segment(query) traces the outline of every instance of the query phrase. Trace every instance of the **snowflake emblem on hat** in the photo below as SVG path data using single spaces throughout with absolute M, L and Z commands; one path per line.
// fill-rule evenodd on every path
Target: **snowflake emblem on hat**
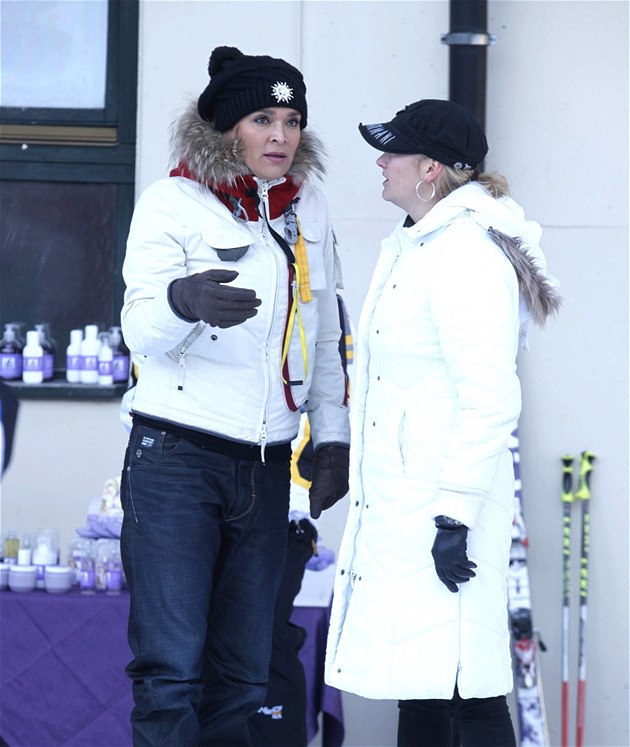
M 271 88 L 271 95 L 275 98 L 278 103 L 286 103 L 290 102 L 293 97 L 293 89 L 285 82 L 281 82 L 277 81 Z

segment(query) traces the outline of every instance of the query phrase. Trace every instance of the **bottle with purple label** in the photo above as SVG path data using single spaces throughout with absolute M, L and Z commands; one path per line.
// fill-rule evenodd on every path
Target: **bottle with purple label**
M 58 564 L 59 557 L 58 555 L 59 539 L 57 530 L 51 529 L 38 529 L 35 534 L 34 545 L 32 552 L 32 563 L 37 569 L 36 588 L 40 589 L 44 589 L 45 566 Z
M 86 594 L 93 594 L 96 590 L 96 576 L 95 559 L 93 555 L 86 554 L 81 557 L 80 564 L 80 579 L 79 584 L 81 593 Z
M 123 340 L 121 327 L 117 326 L 112 326 L 109 331 L 110 333 L 110 345 L 113 351 L 113 379 L 114 383 L 127 383 L 129 378 L 130 360 L 130 352 Z
M 101 344 L 98 357 L 98 386 L 109 386 L 113 384 L 113 352 L 110 346 L 110 334 L 105 332 L 98 335 Z
M 124 577 L 120 549 L 120 540 L 110 540 L 108 547 L 108 556 L 105 565 L 105 587 L 108 594 L 118 594 L 122 590 Z
M 22 350 L 26 344 L 26 325 L 22 322 L 12 322 L 6 324 L 4 328 L 14 330 L 15 334 L 15 338 Z
M 50 333 L 50 325 L 46 323 L 35 324 L 35 328 L 39 334 L 39 341 L 44 353 L 43 360 L 43 377 L 44 381 L 52 380 L 54 373 L 54 369 L 56 348 L 56 344 Z
M 22 356 L 22 347 L 17 339 L 15 330 L 9 325 L 5 325 L 5 329 L 3 338 L 0 342 L 0 378 L 4 380 L 18 380 L 22 378 L 23 365 Z
M 26 384 L 37 384 L 43 382 L 43 362 L 44 352 L 42 347 L 39 342 L 39 331 L 30 329 L 27 333 L 27 342 L 22 354 L 22 362 L 23 366 L 22 379 Z
M 85 335 L 80 347 L 80 382 L 87 384 L 98 384 L 98 357 L 101 345 L 98 336 L 98 326 L 93 324 L 85 326 Z
M 70 342 L 66 349 L 66 380 L 71 383 L 80 383 L 81 348 L 81 343 L 83 339 L 83 329 L 73 329 L 70 333 Z

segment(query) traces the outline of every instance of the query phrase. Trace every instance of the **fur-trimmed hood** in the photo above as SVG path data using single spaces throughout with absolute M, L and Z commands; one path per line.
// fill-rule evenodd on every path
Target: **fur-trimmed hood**
M 234 186 L 238 177 L 247 175 L 251 173 L 243 161 L 240 141 L 227 133 L 218 132 L 211 123 L 201 118 L 198 113 L 196 102 L 192 102 L 171 128 L 171 159 L 175 166 L 184 163 L 198 181 L 213 186 L 225 185 Z M 323 177 L 325 173 L 324 159 L 326 154 L 322 142 L 311 132 L 305 129 L 301 133 L 301 137 L 293 163 L 287 175 L 292 177 L 298 183 Z
M 408 230 L 421 235 L 425 235 L 450 223 L 465 212 L 477 223 L 502 250 L 513 266 L 518 280 L 520 294 L 521 346 L 527 349 L 527 324 L 530 319 L 542 327 L 548 317 L 558 312 L 562 304 L 562 298 L 556 289 L 559 284 L 556 278 L 548 272 L 546 259 L 539 244 L 542 231 L 539 224 L 525 219 L 523 209 L 510 197 L 494 198 L 480 183 L 471 182 L 455 190 L 442 200 L 421 220 Z

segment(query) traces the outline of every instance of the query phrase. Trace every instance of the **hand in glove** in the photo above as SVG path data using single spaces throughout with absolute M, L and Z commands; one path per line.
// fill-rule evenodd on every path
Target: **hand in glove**
M 314 456 L 311 487 L 309 493 L 311 518 L 318 519 L 323 511 L 329 508 L 348 493 L 349 467 L 349 447 L 336 444 L 324 444 L 316 449 Z
M 436 571 L 439 578 L 450 591 L 455 593 L 459 591 L 457 584 L 464 583 L 476 576 L 472 568 L 477 568 L 476 564 L 467 558 L 467 541 L 468 527 L 450 518 L 439 516 L 435 520 L 437 531 L 432 550 Z
M 233 281 L 238 275 L 238 271 L 214 269 L 175 280 L 170 284 L 168 293 L 170 305 L 178 316 L 190 321 L 202 320 L 212 326 L 227 328 L 238 325 L 257 314 L 257 308 L 261 303 L 254 290 L 222 285 Z

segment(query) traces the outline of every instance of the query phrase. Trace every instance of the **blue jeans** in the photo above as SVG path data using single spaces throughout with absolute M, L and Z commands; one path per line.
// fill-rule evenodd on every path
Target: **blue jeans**
M 132 598 L 128 634 L 134 658 L 126 669 L 133 682 L 134 708 L 132 714 L 134 747 L 198 747 L 249 747 L 251 743 L 247 720 L 262 705 L 266 690 L 272 637 L 274 602 L 285 564 L 290 473 L 288 464 L 239 459 L 205 449 L 169 432 L 134 423 L 125 460 L 121 489 L 124 518 L 121 539 L 123 563 Z
M 429 699 L 423 700 L 399 700 L 398 747 L 459 747 L 460 743 L 464 747 L 516 747 L 516 740 L 505 696 L 464 699 L 460 697 L 456 687 L 452 700 Z

